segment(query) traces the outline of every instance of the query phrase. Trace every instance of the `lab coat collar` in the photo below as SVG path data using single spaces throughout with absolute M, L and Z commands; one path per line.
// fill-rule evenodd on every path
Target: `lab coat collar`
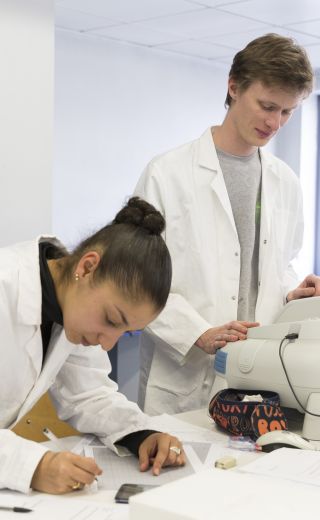
M 275 199 L 274 194 L 279 187 L 280 179 L 280 173 L 278 168 L 276 168 L 276 163 L 274 157 L 268 152 L 260 149 L 260 153 L 262 169 L 262 205 L 268 208 L 269 216 L 273 213 L 273 202 Z M 267 204 L 263 204 L 264 200 L 268 202 Z
M 15 421 L 10 427 L 12 428 L 36 403 L 39 399 L 50 387 L 54 382 L 57 374 L 68 357 L 76 347 L 74 345 L 67 341 L 65 334 L 60 325 L 54 324 L 47 354 L 41 373 L 37 355 L 38 351 L 35 344 L 27 345 L 27 349 L 29 353 L 31 361 L 37 369 L 37 381 L 30 392 L 26 400 L 22 406 Z
M 280 180 L 280 172 L 276 167 L 274 157 L 268 152 L 260 149 L 262 172 L 262 184 L 261 207 L 261 217 L 260 236 L 260 240 L 266 243 L 268 242 L 270 233 L 272 216 L 274 211 L 274 204 L 275 198 L 274 194 L 279 190 Z
M 199 156 L 198 158 L 200 166 L 211 170 L 218 171 L 220 168 L 215 146 L 213 140 L 210 126 L 201 136 L 199 140 Z
M 53 236 L 39 236 L 37 239 L 28 243 L 21 243 L 14 246 L 18 254 L 19 261 L 18 274 L 18 291 L 17 314 L 19 323 L 29 325 L 41 325 L 41 308 L 42 298 L 40 274 L 39 253 L 39 242 L 48 241 L 59 247 L 63 247 L 61 243 Z
M 202 134 L 199 140 L 199 156 L 198 158 L 199 166 L 215 172 L 211 185 L 227 215 L 234 232 L 237 233 L 232 210 L 230 201 L 219 162 L 212 136 L 211 127 Z M 268 240 L 269 236 L 271 219 L 273 211 L 273 206 L 274 194 L 279 187 L 280 177 L 279 171 L 275 166 L 274 157 L 268 152 L 260 148 L 260 152 L 262 171 L 262 202 L 261 229 L 262 233 L 265 237 L 264 240 Z
M 280 170 L 275 168 L 275 158 L 271 153 L 266 150 L 262 148 L 259 148 L 260 156 L 261 157 L 262 171 L 263 171 L 267 172 L 273 176 L 273 180 L 275 181 L 275 180 L 280 178 Z
M 217 172 L 220 171 L 220 166 L 215 147 L 212 135 L 211 126 L 199 137 L 199 158 L 198 156 L 199 165 L 203 167 Z M 279 171 L 275 169 L 274 164 L 274 156 L 269 152 L 265 150 L 260 148 L 259 150 L 261 158 L 262 167 L 262 171 L 268 171 L 272 176 L 279 177 Z
M 224 179 L 223 175 L 217 155 L 211 132 L 211 128 L 208 128 L 202 135 L 199 140 L 199 151 L 198 162 L 200 169 L 203 168 L 208 169 L 214 172 L 211 182 L 211 187 L 226 214 L 234 234 L 235 234 L 237 238 L 237 233 L 234 219 L 230 201 Z

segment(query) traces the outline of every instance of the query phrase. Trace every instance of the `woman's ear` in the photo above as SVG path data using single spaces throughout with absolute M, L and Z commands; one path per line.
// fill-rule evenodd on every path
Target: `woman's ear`
M 235 100 L 237 96 L 237 90 L 238 92 L 237 84 L 234 78 L 230 77 L 228 81 L 228 92 L 233 101 L 234 100 Z
M 78 263 L 76 270 L 76 272 L 79 276 L 79 278 L 82 278 L 89 274 L 94 272 L 98 266 L 100 262 L 100 254 L 95 251 L 89 251 L 81 257 L 80 261 Z

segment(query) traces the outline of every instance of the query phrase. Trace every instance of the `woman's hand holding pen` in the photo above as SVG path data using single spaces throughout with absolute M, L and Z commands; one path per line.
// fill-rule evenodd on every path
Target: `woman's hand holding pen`
M 154 475 L 159 475 L 161 468 L 167 466 L 181 466 L 185 464 L 185 455 L 182 447 L 182 443 L 177 438 L 165 433 L 153 433 L 146 438 L 141 444 L 139 448 L 139 462 L 141 471 L 146 471 L 152 464 L 152 470 Z
M 31 488 L 38 491 L 55 494 L 61 494 L 69 492 L 76 489 L 81 489 L 86 485 L 90 485 L 95 480 L 96 476 L 101 475 L 102 471 L 93 458 L 85 457 L 69 452 L 57 452 L 48 451 L 41 459 L 34 473 L 31 484 Z

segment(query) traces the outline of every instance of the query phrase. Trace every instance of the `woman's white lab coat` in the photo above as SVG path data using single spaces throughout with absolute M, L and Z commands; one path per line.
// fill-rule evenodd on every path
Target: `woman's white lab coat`
M 84 347 L 71 344 L 66 338 L 63 329 L 57 324 L 54 328 L 43 367 L 42 366 L 41 309 L 42 305 L 39 260 L 39 240 L 31 242 L 22 243 L 11 247 L 0 249 L 0 351 L 1 355 L 0 378 L 0 486 L 27 492 L 35 469 L 42 456 L 48 449 L 39 444 L 23 439 L 8 430 L 26 413 L 49 388 L 60 418 L 67 420 L 80 431 L 94 433 L 100 436 L 104 443 L 115 450 L 113 443 L 128 434 L 146 427 L 146 417 L 135 404 L 128 401 L 124 396 L 117 392 L 117 386 L 107 376 L 111 368 L 107 354 L 99 347 Z M 58 242 L 47 236 L 46 241 Z
M 214 379 L 213 358 L 194 346 L 195 341 L 209 328 L 220 325 L 237 318 L 240 265 L 240 246 L 229 198 L 213 142 L 210 128 L 199 139 L 156 158 L 150 162 L 139 181 L 135 193 L 152 203 L 164 214 L 166 221 L 165 239 L 173 259 L 173 282 L 167 305 L 160 315 L 141 336 L 141 373 L 139 401 L 147 413 L 176 412 L 208 406 Z M 259 288 L 256 309 L 256 320 L 264 324 L 272 322 L 284 304 L 288 291 L 297 285 L 297 279 L 290 262 L 297 254 L 302 244 L 303 224 L 301 191 L 297 177 L 287 165 L 269 153 L 261 150 L 262 172 L 262 207 L 260 233 L 259 268 Z

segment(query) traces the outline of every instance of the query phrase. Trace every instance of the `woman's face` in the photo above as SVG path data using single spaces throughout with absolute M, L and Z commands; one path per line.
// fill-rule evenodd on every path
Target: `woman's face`
M 159 312 L 149 300 L 135 302 L 129 301 L 111 280 L 96 285 L 92 284 L 93 269 L 88 268 L 88 264 L 86 269 L 77 268 L 78 280 L 74 278 L 64 291 L 60 304 L 62 309 L 65 333 L 68 340 L 72 343 L 86 346 L 99 345 L 106 351 L 110 350 L 124 332 L 143 329 L 149 323 L 156 318 Z

